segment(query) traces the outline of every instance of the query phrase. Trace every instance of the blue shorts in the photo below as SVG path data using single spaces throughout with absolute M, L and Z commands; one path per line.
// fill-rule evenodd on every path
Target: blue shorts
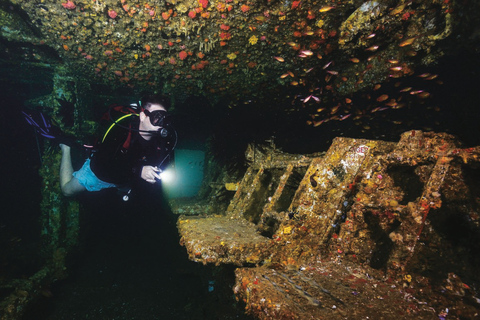
M 90 159 L 87 159 L 81 169 L 73 173 L 73 175 L 79 182 L 83 186 L 89 191 L 99 191 L 103 189 L 109 188 L 116 187 L 116 185 L 111 183 L 105 182 L 97 178 L 97 177 L 92 171 L 90 167 Z

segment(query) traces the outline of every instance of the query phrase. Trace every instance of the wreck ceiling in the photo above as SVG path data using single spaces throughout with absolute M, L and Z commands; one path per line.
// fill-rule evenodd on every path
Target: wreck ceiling
M 411 99 L 429 99 L 428 85 L 441 85 L 438 74 L 419 71 L 437 63 L 443 56 L 475 47 L 477 31 L 470 26 L 478 25 L 478 3 L 474 1 L 444 0 L 394 0 L 372 1 L 340 0 L 295 1 L 201 0 L 40 0 L 30 1 L 0 1 L 2 26 L 0 37 L 2 67 L 13 81 L 44 81 L 19 70 L 39 69 L 51 73 L 55 72 L 52 66 L 62 64 L 73 75 L 87 79 L 92 87 L 105 86 L 136 91 L 152 91 L 170 93 L 180 101 L 190 96 L 206 96 L 212 103 L 227 99 L 229 108 L 255 101 L 277 105 L 287 114 L 301 110 L 308 115 L 303 121 L 314 127 L 331 120 L 355 119 L 384 109 L 400 109 Z M 355 99 L 359 92 L 370 92 L 362 95 L 369 102 L 358 103 Z M 420 85 L 400 81 L 410 78 L 423 81 Z M 390 92 L 382 89 L 389 85 Z

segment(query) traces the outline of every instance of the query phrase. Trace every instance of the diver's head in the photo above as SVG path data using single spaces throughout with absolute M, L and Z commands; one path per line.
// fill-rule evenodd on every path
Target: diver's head
M 144 139 L 149 140 L 154 133 L 159 132 L 161 133 L 164 128 L 165 126 L 165 119 L 167 115 L 167 111 L 170 106 L 170 102 L 168 97 L 164 96 L 156 95 L 149 95 L 142 98 L 142 108 L 140 114 L 140 120 L 139 129 L 141 130 L 141 134 Z

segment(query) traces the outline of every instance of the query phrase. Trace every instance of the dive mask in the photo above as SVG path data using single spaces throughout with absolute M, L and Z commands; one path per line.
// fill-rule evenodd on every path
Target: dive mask
M 159 110 L 151 111 L 151 112 L 146 109 L 142 110 L 144 111 L 145 115 L 149 117 L 150 119 L 150 121 L 153 126 L 164 127 L 164 121 L 167 115 L 167 112 L 164 110 Z

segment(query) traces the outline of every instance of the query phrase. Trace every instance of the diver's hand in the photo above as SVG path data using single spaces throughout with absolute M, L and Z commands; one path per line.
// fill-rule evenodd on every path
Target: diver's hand
M 150 166 L 143 166 L 141 174 L 141 178 L 150 183 L 153 184 L 156 182 L 156 179 L 161 179 L 160 174 L 161 170 L 156 167 Z

